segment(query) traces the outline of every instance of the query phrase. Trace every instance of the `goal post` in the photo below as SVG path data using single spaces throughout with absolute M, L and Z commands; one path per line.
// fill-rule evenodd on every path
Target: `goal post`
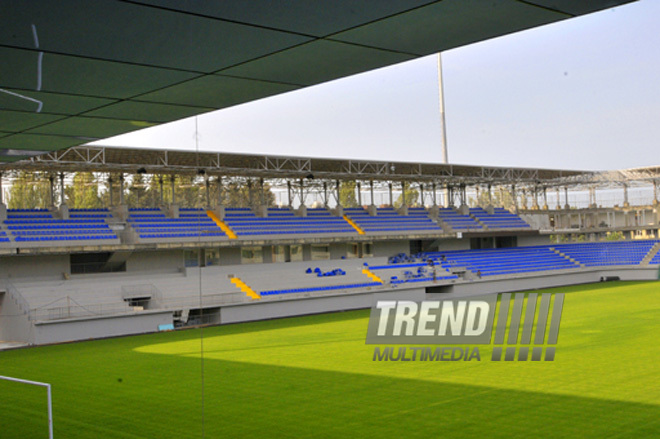
M 53 439 L 53 424 L 52 405 L 52 401 L 51 384 L 45 383 L 28 380 L 11 377 L 3 376 L 0 375 L 0 379 L 3 380 L 26 384 L 31 385 L 43 387 L 47 388 L 48 417 L 49 439 Z

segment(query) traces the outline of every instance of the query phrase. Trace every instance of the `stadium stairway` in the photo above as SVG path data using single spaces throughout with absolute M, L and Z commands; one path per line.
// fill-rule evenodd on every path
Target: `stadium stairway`
M 261 296 L 251 288 L 243 281 L 239 278 L 235 277 L 231 278 L 230 282 L 235 285 L 249 297 L 253 299 L 257 300 L 261 298 Z
M 652 261 L 654 261 L 658 259 L 658 255 L 660 255 L 660 241 L 653 246 L 642 260 L 641 265 L 648 265 L 652 263 Z
M 228 237 L 230 239 L 237 239 L 237 236 L 232 229 L 217 216 L 213 211 L 209 210 L 206 210 L 207 214 L 221 229 Z
M 365 233 L 355 222 L 346 215 L 343 215 L 344 220 L 354 228 L 359 235 L 364 235 Z
M 550 249 L 559 255 L 563 257 L 573 263 L 580 266 L 580 267 L 584 267 L 584 264 L 582 264 L 578 261 L 571 257 L 565 254 L 553 247 L 550 247 Z
M 362 273 L 366 275 L 375 282 L 378 282 L 382 284 L 384 283 L 383 280 L 367 268 L 362 269 Z

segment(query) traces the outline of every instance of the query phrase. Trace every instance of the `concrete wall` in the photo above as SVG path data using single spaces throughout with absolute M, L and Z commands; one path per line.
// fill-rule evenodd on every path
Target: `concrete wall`
M 23 312 L 12 298 L 8 292 L 0 293 L 0 341 L 22 342 L 29 343 L 32 337 L 32 331 L 33 327 L 27 316 Z M 1 286 L 0 291 L 2 291 Z
M 4 256 L 0 257 L 0 278 L 54 278 L 62 279 L 64 275 L 70 275 L 70 262 L 69 255 L 49 255 L 29 256 L 14 255 L 10 256 Z
M 347 256 L 347 243 L 332 243 L 329 247 L 330 254 L 330 258 L 333 259 L 340 259 Z
M 406 253 L 406 254 L 410 252 L 410 246 L 409 241 L 400 241 L 377 241 L 373 243 L 373 257 L 388 257 L 393 256 L 400 253 Z
M 440 240 L 438 243 L 438 251 L 461 250 L 466 250 L 470 249 L 470 240 L 465 238 L 460 239 L 454 239 Z
M 550 245 L 551 243 L 549 235 L 533 235 L 529 236 L 517 236 L 518 247 L 527 246 L 546 245 Z
M 569 273 L 548 273 L 535 276 L 503 279 L 481 279 L 470 282 L 427 288 L 429 299 L 436 299 L 444 297 L 459 297 L 508 292 L 522 291 L 599 282 L 602 277 L 616 276 L 625 281 L 658 280 L 658 271 L 656 267 L 648 268 L 626 268 L 602 270 L 584 271 Z
M 220 248 L 220 265 L 234 265 L 241 264 L 241 252 L 240 248 Z
M 226 306 L 221 308 L 221 323 L 234 323 L 313 314 L 369 308 L 378 300 L 383 300 L 394 297 L 398 300 L 407 300 L 422 301 L 425 296 L 425 288 L 414 288 L 410 289 L 400 289 L 389 292 L 376 292 L 372 293 L 366 292 L 354 293 L 331 296 L 315 297 L 298 300 L 290 300 L 255 302 L 248 304 L 242 304 Z
M 160 251 L 144 251 L 132 253 L 126 262 L 126 268 L 127 272 L 146 271 L 177 271 L 183 268 L 184 264 L 182 250 L 162 250 Z
M 162 311 L 160 312 L 148 312 L 119 316 L 112 316 L 89 319 L 76 319 L 52 321 L 35 324 L 33 337 L 30 343 L 37 344 L 59 343 L 69 341 L 75 341 L 107 337 L 156 332 L 159 325 L 173 324 L 172 311 Z
M 519 215 L 522 219 L 528 223 L 533 229 L 538 230 L 545 230 L 550 229 L 550 216 L 546 213 L 527 213 Z

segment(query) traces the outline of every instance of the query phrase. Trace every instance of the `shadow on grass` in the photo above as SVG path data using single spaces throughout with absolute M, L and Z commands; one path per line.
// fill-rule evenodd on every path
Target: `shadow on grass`
M 343 438 L 422 437 L 581 437 L 659 437 L 660 406 L 478 386 L 430 382 L 418 380 L 235 362 L 209 359 L 205 361 L 204 414 L 206 437 L 263 437 L 339 437 Z M 106 357 L 85 365 L 70 358 L 44 359 L 59 375 L 53 380 L 55 416 L 55 436 L 70 438 L 114 438 L 201 437 L 202 389 L 200 360 L 179 356 L 109 352 Z M 44 406 L 19 408 L 21 395 L 11 394 L 0 399 L 3 439 L 32 437 L 43 421 Z

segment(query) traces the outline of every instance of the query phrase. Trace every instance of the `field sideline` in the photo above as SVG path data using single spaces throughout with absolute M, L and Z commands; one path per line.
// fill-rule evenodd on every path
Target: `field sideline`
M 204 328 L 204 432 L 207 438 L 304 437 L 460 437 L 660 437 L 660 282 L 618 282 L 546 290 L 567 293 L 555 362 L 490 362 L 490 347 L 482 348 L 482 362 L 372 362 L 373 346 L 365 345 L 368 310 Z M 51 383 L 54 391 L 55 438 L 129 438 L 202 437 L 200 334 L 199 329 L 0 352 L 0 374 Z M 0 380 L 0 437 L 4 439 L 47 437 L 45 390 Z

